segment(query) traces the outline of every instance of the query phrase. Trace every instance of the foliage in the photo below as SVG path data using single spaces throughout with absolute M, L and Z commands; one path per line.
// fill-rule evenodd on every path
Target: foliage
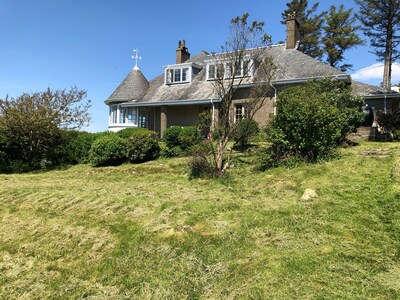
M 387 91 L 391 89 L 391 83 L 392 63 L 400 58 L 400 52 L 399 48 L 400 40 L 400 36 L 398 32 L 400 29 L 400 0 L 355 0 L 359 7 L 359 12 L 357 16 L 363 27 L 364 34 L 370 39 L 370 44 L 373 49 L 373 53 L 376 55 L 378 60 L 384 62 L 383 88 Z
M 101 136 L 94 141 L 89 152 L 89 160 L 92 166 L 96 167 L 101 166 L 107 166 L 118 165 L 124 162 L 127 158 L 127 154 L 128 142 L 114 133 Z
M 243 147 L 247 145 L 249 141 L 250 138 L 256 135 L 259 131 L 258 123 L 254 120 L 251 120 L 247 118 L 241 119 L 234 133 L 233 134 L 234 141 L 239 144 L 239 146 Z
M 355 25 L 356 18 L 352 14 L 352 9 L 345 10 L 344 5 L 340 5 L 339 9 L 333 5 L 325 15 L 325 23 L 322 27 L 324 32 L 322 40 L 323 50 L 327 57 L 327 61 L 331 67 L 339 68 L 344 72 L 351 68 L 352 64 L 341 64 L 344 59 L 344 52 L 359 45 L 363 44 L 362 40 L 358 35 L 356 31 L 362 27 Z
M 199 114 L 198 119 L 196 126 L 202 137 L 207 138 L 209 135 L 211 130 L 212 122 L 212 116 L 210 111 L 206 110 Z
M 159 155 L 160 151 L 160 147 L 158 143 L 158 136 L 156 132 L 149 130 L 145 128 L 133 128 L 125 131 L 120 135 L 126 137 L 127 141 L 127 155 L 130 162 L 134 163 L 138 163 L 152 160 L 156 159 Z
M 191 151 L 191 147 L 199 143 L 202 139 L 201 135 L 198 129 L 198 127 L 194 126 L 187 126 L 183 127 L 177 126 L 171 126 L 165 130 L 164 134 L 163 139 L 166 145 L 166 149 L 163 151 L 163 155 L 168 157 L 179 156 L 183 154 L 189 154 Z
M 182 130 L 182 127 L 178 126 L 171 126 L 165 130 L 163 136 L 163 140 L 168 148 L 172 149 L 173 148 L 177 146 L 179 146 L 179 135 Z
M 179 145 L 182 149 L 182 150 L 186 151 L 190 149 L 190 147 L 191 147 L 199 143 L 202 139 L 202 138 L 196 126 L 186 126 L 181 128 L 181 130 L 178 137 Z
M 193 156 L 190 160 L 188 164 L 190 171 L 190 178 L 207 178 L 211 176 L 212 170 L 209 163 L 203 156 L 200 156 L 196 155 L 198 156 Z
M 4 100 L 0 100 L 0 127 L 8 140 L 13 160 L 19 160 L 33 165 L 38 164 L 41 160 L 46 159 L 48 154 L 57 143 L 61 137 L 61 133 L 62 129 L 75 129 L 87 124 L 90 118 L 88 112 L 91 102 L 82 100 L 86 97 L 86 92 L 74 87 L 69 90 L 52 90 L 48 89 L 44 92 L 32 93 L 31 94 L 25 93 L 15 99 L 6 97 Z
M 276 159 L 281 159 L 290 156 L 300 156 L 310 160 L 315 160 L 330 154 L 332 150 L 339 143 L 344 140 L 349 133 L 357 128 L 361 123 L 363 119 L 363 115 L 360 110 L 362 103 L 362 99 L 352 96 L 350 89 L 343 82 L 329 78 L 321 81 L 312 81 L 302 86 L 289 87 L 278 95 L 277 108 L 277 114 L 272 123 L 272 127 L 268 128 L 268 138 L 272 144 L 272 148 Z
M 322 25 L 324 20 L 323 18 L 326 12 L 316 14 L 317 8 L 318 10 L 319 2 L 314 3 L 311 8 L 308 8 L 308 0 L 292 0 L 286 4 L 287 8 L 282 14 L 282 23 L 285 24 L 286 18 L 290 15 L 294 15 L 299 23 L 300 38 L 300 42 L 298 50 L 314 58 L 321 59 L 323 52 L 321 46 L 321 39 L 320 41 Z
M 390 132 L 393 130 L 394 126 L 394 118 L 392 113 L 385 113 L 381 111 L 378 111 L 377 114 L 377 121 L 379 125 L 379 126 L 383 128 L 384 132 Z

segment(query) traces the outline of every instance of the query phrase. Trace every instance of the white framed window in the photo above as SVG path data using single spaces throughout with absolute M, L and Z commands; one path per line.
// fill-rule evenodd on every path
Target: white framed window
M 219 64 L 213 63 L 209 63 L 207 66 L 207 80 L 214 80 L 218 78 L 232 78 L 233 73 L 237 77 L 244 77 L 251 76 L 254 72 L 253 70 L 254 60 L 250 59 L 245 59 L 240 62 L 239 66 L 235 67 L 234 63 L 230 62 L 218 63 Z
M 191 78 L 191 68 L 187 67 L 179 67 L 181 68 L 173 67 L 175 68 L 170 68 L 166 69 L 165 77 L 166 75 L 165 82 L 167 84 L 182 83 L 186 83 L 190 82 Z
M 122 107 L 119 105 L 111 105 L 110 108 L 109 119 L 109 123 L 112 124 L 137 124 L 137 108 L 133 107 Z
M 238 104 L 234 106 L 234 122 L 236 123 L 243 119 L 243 118 L 247 118 L 249 117 L 249 113 L 248 110 L 245 105 L 241 104 Z

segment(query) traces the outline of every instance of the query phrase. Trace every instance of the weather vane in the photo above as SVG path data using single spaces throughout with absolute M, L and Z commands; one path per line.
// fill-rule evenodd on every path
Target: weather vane
M 135 61 L 135 69 L 138 69 L 138 60 L 141 60 L 141 56 L 140 58 L 139 53 L 140 52 L 137 48 L 132 51 L 136 54 L 133 57 L 132 55 L 132 59 L 136 60 Z

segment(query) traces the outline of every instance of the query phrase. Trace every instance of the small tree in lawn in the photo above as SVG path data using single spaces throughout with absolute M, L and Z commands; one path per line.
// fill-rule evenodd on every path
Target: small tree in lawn
M 246 117 L 252 119 L 254 115 L 263 105 L 271 88 L 270 83 L 275 68 L 271 59 L 266 56 L 267 47 L 271 40 L 270 36 L 266 35 L 263 29 L 264 23 L 255 21 L 251 22 L 248 20 L 249 14 L 244 14 L 243 16 L 234 18 L 230 21 L 230 25 L 228 38 L 225 44 L 222 48 L 222 53 L 216 54 L 212 56 L 216 68 L 213 86 L 216 96 L 222 100 L 220 107 L 218 122 L 216 123 L 211 139 L 214 143 L 210 141 L 211 152 L 210 164 L 215 171 L 219 175 L 223 174 L 230 166 L 231 155 L 233 147 L 226 153 L 227 146 L 229 141 L 236 129 L 239 122 L 233 122 L 232 114 L 233 108 L 233 100 L 237 98 L 243 84 L 246 83 L 250 87 L 248 91 L 247 100 L 243 105 L 248 113 Z
M 10 147 L 9 151 L 13 159 L 20 160 L 34 164 L 45 158 L 47 153 L 56 143 L 60 136 L 61 130 L 70 129 L 77 129 L 89 123 L 90 119 L 88 112 L 90 105 L 90 101 L 83 101 L 86 96 L 86 92 L 75 87 L 68 90 L 51 90 L 50 88 L 43 92 L 31 93 L 25 93 L 16 98 L 10 98 L 7 96 L 4 100 L 0 100 L 0 128 L 8 140 Z

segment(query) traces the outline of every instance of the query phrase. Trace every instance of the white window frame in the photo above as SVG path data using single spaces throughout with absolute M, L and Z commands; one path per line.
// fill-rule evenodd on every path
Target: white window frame
M 138 119 L 138 111 L 137 107 L 122 107 L 121 105 L 115 104 L 109 106 L 109 125 L 121 125 L 128 126 L 137 127 Z M 130 122 L 129 118 L 129 111 L 131 111 L 132 119 Z
M 222 64 L 222 69 L 224 73 L 224 79 L 228 79 L 233 77 L 229 74 L 233 71 L 233 67 L 229 67 L 234 65 L 233 64 L 232 62 L 227 61 L 225 62 L 211 62 L 207 64 L 206 69 L 207 71 L 206 76 L 206 80 L 210 81 L 215 80 L 218 78 L 218 66 Z M 247 77 L 251 77 L 254 73 L 255 68 L 254 59 L 246 59 L 246 58 L 241 61 L 240 73 L 238 75 L 237 69 L 236 72 L 235 78 Z M 210 67 L 214 65 L 214 77 L 210 77 Z M 244 68 L 246 62 L 247 64 L 247 73 L 244 72 Z
M 248 110 L 245 105 L 244 103 L 239 103 L 234 105 L 234 122 L 236 123 L 243 119 L 248 117 Z M 240 118 L 238 118 L 239 107 L 240 105 Z

